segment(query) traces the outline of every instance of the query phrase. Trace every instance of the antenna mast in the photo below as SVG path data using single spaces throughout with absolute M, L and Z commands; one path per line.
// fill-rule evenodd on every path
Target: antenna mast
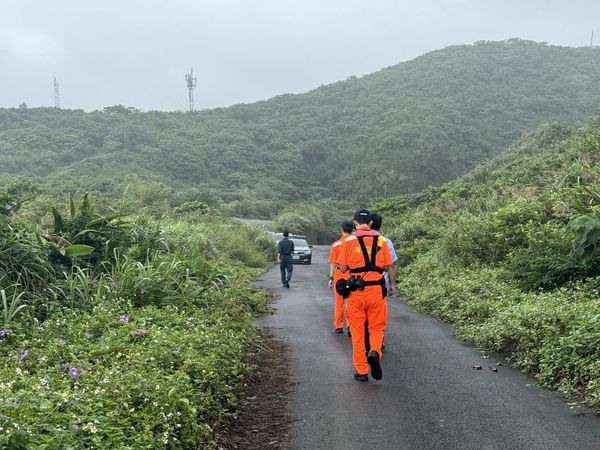
M 193 112 L 194 110 L 194 94 L 193 92 L 195 87 L 197 83 L 197 78 L 193 76 L 193 68 L 192 68 L 189 73 L 185 75 L 186 84 L 188 88 L 189 98 L 189 112 Z
M 53 77 L 54 87 L 54 107 L 58 109 L 60 109 L 60 96 L 59 85 L 55 76 Z

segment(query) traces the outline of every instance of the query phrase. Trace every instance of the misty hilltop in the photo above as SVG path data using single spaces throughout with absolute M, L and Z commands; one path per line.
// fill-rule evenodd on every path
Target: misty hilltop
M 266 214 L 284 202 L 323 198 L 361 200 L 379 196 L 418 191 L 431 184 L 440 184 L 463 174 L 479 162 L 491 158 L 525 132 L 547 121 L 558 121 L 569 126 L 580 126 L 600 112 L 600 49 L 561 47 L 515 39 L 448 47 L 360 78 L 353 77 L 297 95 L 283 95 L 264 101 L 190 113 L 174 112 L 142 112 L 119 105 L 92 112 L 46 108 L 0 109 L 0 172 L 44 178 L 65 190 L 122 190 L 132 177 L 162 183 L 176 188 L 219 189 L 229 193 L 229 200 L 246 202 Z M 359 199 L 350 187 L 363 180 L 366 186 Z M 382 181 L 368 187 L 375 174 Z

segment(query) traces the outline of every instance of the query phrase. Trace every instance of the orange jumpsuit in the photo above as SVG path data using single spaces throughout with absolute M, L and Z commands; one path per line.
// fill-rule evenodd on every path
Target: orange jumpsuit
M 343 278 L 347 278 L 347 275 L 343 274 L 337 267 L 334 273 L 333 285 L 334 297 L 334 328 L 336 329 L 343 328 L 343 324 L 345 316 L 345 299 L 339 294 L 335 288 L 337 281 Z M 338 259 L 340 249 L 346 236 L 344 236 L 332 244 L 330 253 L 329 262 L 331 264 L 336 264 Z
M 369 368 L 366 357 L 365 336 L 365 321 L 367 321 L 371 348 L 379 354 L 380 361 L 383 355 L 381 350 L 386 322 L 386 307 L 381 286 L 366 286 L 362 291 L 358 290 L 351 293 L 347 300 L 347 307 L 346 311 L 348 323 L 352 331 L 353 357 L 353 363 L 358 374 L 367 374 Z M 375 262 L 377 266 L 381 268 L 392 264 L 392 258 L 385 239 L 376 232 L 368 229 L 359 229 L 354 235 L 344 239 L 337 261 L 339 265 L 344 265 L 351 269 L 363 267 L 366 263 L 357 236 L 365 236 L 364 242 L 370 256 L 374 238 L 378 241 L 378 249 Z M 376 281 L 381 279 L 382 275 L 375 271 L 361 272 L 352 275 L 361 276 L 366 281 Z

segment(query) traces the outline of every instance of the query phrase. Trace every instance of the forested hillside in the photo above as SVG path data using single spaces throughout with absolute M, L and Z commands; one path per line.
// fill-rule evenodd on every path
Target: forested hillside
M 529 134 L 513 145 L 509 151 L 474 169 L 461 179 L 414 194 L 380 201 L 372 206 L 386 217 L 388 234 L 399 248 L 401 292 L 417 307 L 455 324 L 460 335 L 473 340 L 484 349 L 501 350 L 510 353 L 515 363 L 528 372 L 535 373 L 540 382 L 569 394 L 581 394 L 591 405 L 600 406 L 600 166 L 600 121 L 596 121 L 585 128 L 575 132 L 557 124 L 548 124 Z
M 266 101 L 192 113 L 174 112 L 143 112 L 119 106 L 92 112 L 25 108 L 0 110 L 0 172 L 46 178 L 56 190 L 120 192 L 131 182 L 162 183 L 177 189 L 197 188 L 195 199 L 205 201 L 217 196 L 237 214 L 266 217 L 288 202 L 328 198 L 358 201 L 378 196 L 419 191 L 428 185 L 445 182 L 463 174 L 478 162 L 492 157 L 526 131 L 548 120 L 558 120 L 567 125 L 578 125 L 600 112 L 600 49 L 558 47 L 514 39 L 504 42 L 488 42 L 445 48 L 361 78 L 354 77 L 299 95 L 282 95 Z M 377 173 L 378 183 L 363 183 L 360 193 L 354 188 L 357 182 L 371 180 Z

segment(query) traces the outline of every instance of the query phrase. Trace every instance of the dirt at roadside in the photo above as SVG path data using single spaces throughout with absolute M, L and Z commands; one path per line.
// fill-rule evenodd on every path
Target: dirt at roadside
M 293 383 L 286 357 L 286 347 L 284 343 L 277 339 L 269 332 L 265 332 L 264 337 L 255 354 L 249 358 L 248 362 L 257 366 L 257 370 L 248 376 L 245 389 L 240 398 L 237 414 L 237 419 L 228 424 L 227 429 L 222 431 L 217 449 L 282 449 L 286 441 L 289 425 L 291 420 L 287 406 L 287 395 L 292 388 Z

